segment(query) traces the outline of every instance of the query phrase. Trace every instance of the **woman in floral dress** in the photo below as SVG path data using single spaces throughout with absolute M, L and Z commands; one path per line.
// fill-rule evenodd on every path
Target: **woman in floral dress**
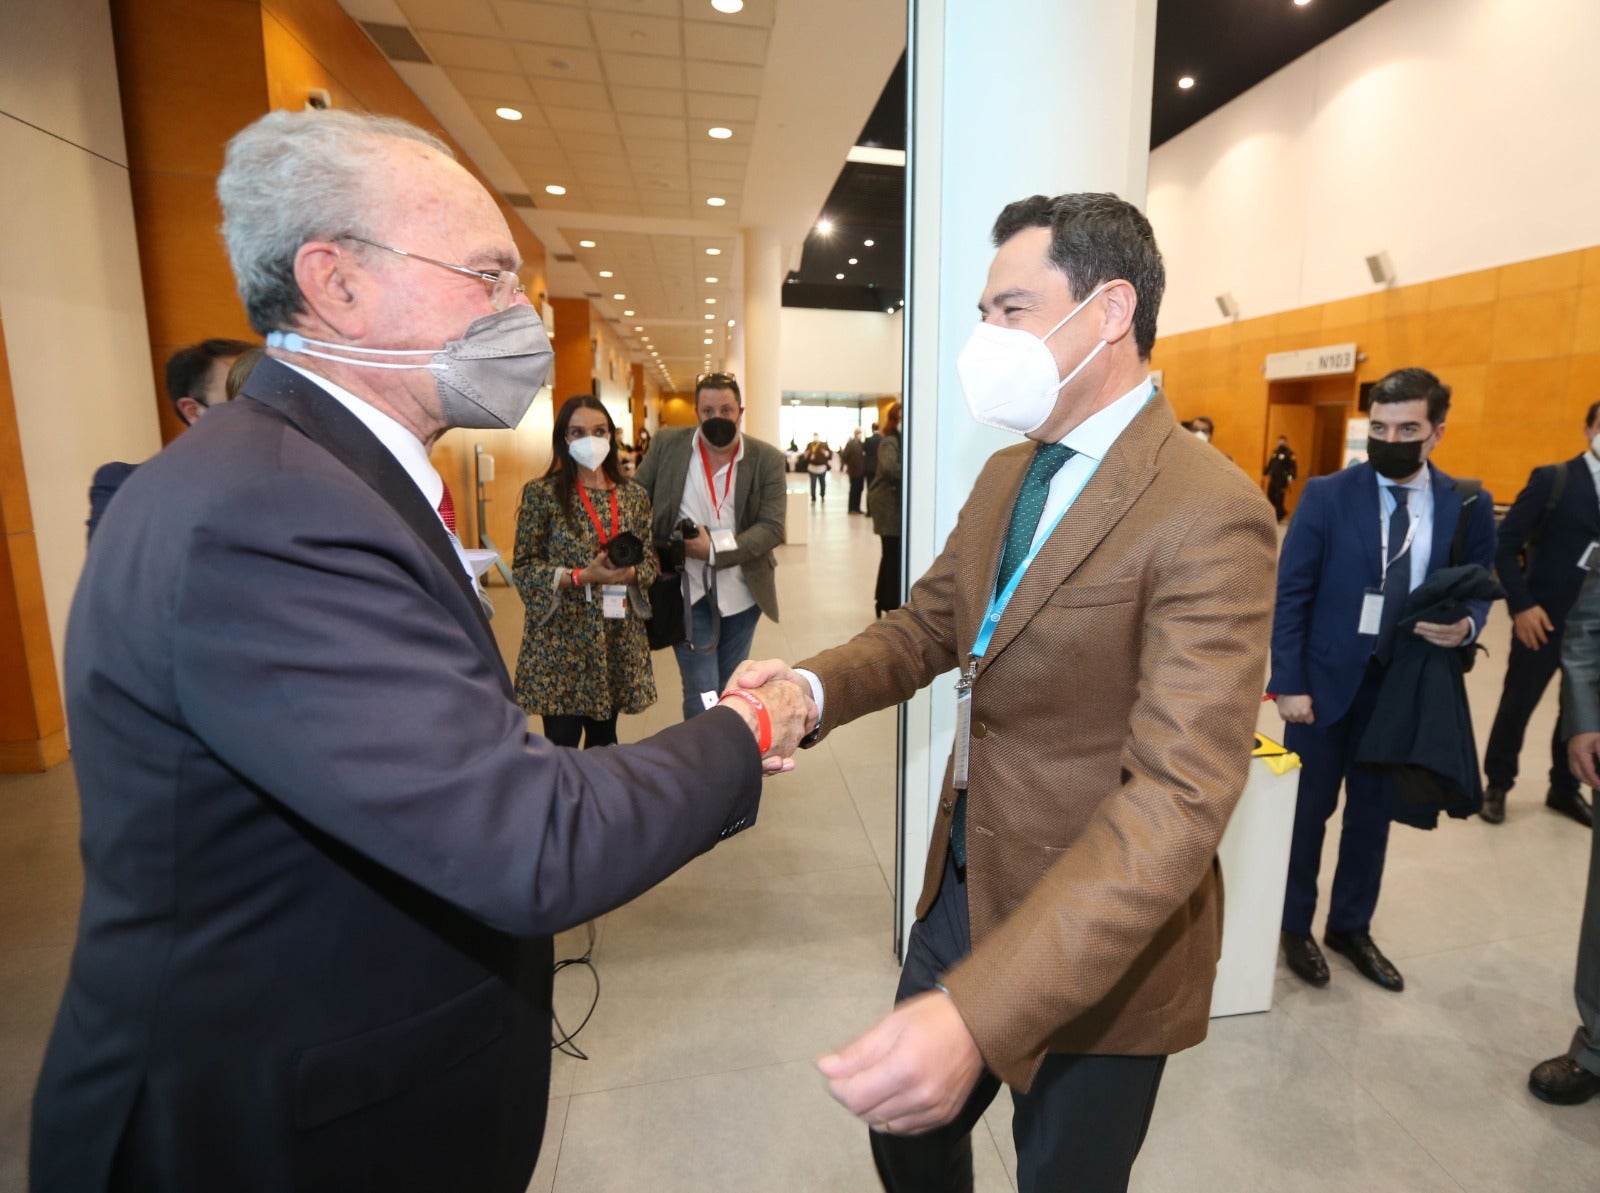
M 558 411 L 553 429 L 551 466 L 544 477 L 527 483 L 522 493 L 513 570 L 527 612 L 516 676 L 516 698 L 527 713 L 542 716 L 545 736 L 558 745 L 591 747 L 615 744 L 618 714 L 641 712 L 657 699 L 643 618 L 649 614 L 644 595 L 659 570 L 650 543 L 651 509 L 646 490 L 619 474 L 616 427 L 602 403 L 591 394 L 570 397 Z M 644 544 L 643 558 L 635 566 L 615 567 L 606 546 L 622 533 L 630 533 Z

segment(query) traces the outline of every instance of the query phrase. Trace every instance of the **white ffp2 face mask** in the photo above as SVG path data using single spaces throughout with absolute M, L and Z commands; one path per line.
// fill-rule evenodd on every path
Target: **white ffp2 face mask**
M 1058 392 L 1107 346 L 1103 339 L 1065 378 L 1058 378 L 1057 365 L 1045 343 L 1107 287 L 1107 282 L 1096 289 L 1041 338 L 1025 330 L 979 323 L 957 360 L 957 370 L 971 415 L 981 423 L 1026 436 L 1038 429 L 1052 414 Z
M 586 436 L 579 439 L 567 442 L 568 455 L 581 467 L 591 471 L 597 470 L 610 453 L 611 443 L 609 439 L 593 436 Z

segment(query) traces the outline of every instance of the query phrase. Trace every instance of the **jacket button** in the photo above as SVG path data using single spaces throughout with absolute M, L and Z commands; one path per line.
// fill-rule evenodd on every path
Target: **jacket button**
M 941 800 L 940 808 L 943 813 L 953 813 L 955 804 L 953 800 L 949 799 Z
M 984 722 L 978 721 L 973 724 L 971 731 L 972 737 L 980 740 L 985 738 L 988 734 L 989 730 Z

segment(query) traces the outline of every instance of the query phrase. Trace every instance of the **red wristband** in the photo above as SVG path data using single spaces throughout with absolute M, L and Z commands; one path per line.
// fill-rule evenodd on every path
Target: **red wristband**
M 771 747 L 773 734 L 771 718 L 767 708 L 762 700 L 750 691 L 742 689 L 734 689 L 724 693 L 722 699 L 735 698 L 745 700 L 755 708 L 758 721 L 758 752 L 764 756 Z
M 583 586 L 581 579 L 581 568 L 574 568 L 571 573 L 572 584 L 575 589 Z

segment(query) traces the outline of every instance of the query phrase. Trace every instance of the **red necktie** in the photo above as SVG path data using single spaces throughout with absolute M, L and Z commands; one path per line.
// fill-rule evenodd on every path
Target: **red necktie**
M 457 525 L 455 509 L 452 495 L 447 482 L 443 482 L 441 477 L 443 485 L 443 492 L 437 508 L 439 514 L 447 530 L 453 535 L 457 534 Z

